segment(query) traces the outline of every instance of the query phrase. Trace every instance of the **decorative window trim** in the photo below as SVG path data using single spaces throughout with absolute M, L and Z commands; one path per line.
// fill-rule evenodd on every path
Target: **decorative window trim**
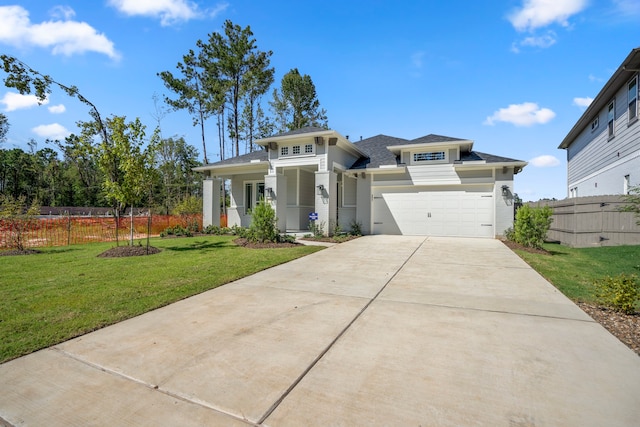
M 615 136 L 615 121 L 616 117 L 615 110 L 615 98 L 608 104 L 607 109 L 607 115 L 608 135 L 608 139 L 613 139 Z
M 435 151 L 433 152 L 416 152 L 412 153 L 412 159 L 413 163 L 432 162 L 442 162 L 447 160 L 447 151 Z
M 636 75 L 628 82 L 627 87 L 627 104 L 628 120 L 628 124 L 632 124 L 638 121 L 638 104 L 640 100 L 640 91 L 638 79 L 638 75 Z M 632 86 L 636 87 L 632 90 Z
M 285 146 L 280 146 L 280 157 L 288 157 L 286 158 L 294 157 L 315 156 L 315 144 L 308 144 L 300 144 Z
M 243 185 L 244 215 L 250 215 L 252 210 L 264 195 L 265 184 L 264 181 L 253 180 L 249 181 L 244 181 Z

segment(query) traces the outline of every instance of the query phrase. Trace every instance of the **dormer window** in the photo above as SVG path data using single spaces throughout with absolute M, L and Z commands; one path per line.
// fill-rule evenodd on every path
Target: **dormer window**
M 421 152 L 413 154 L 413 161 L 416 162 L 442 161 L 446 159 L 444 151 L 439 151 L 435 152 Z
M 303 145 L 297 144 L 299 145 L 285 146 L 280 147 L 280 157 L 308 156 L 314 154 L 315 152 L 314 144 L 307 144 Z

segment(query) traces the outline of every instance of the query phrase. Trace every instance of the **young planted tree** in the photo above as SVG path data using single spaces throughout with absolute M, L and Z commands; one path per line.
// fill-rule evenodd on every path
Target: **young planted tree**
M 25 196 L 20 196 L 16 198 L 10 195 L 0 194 L 0 229 L 2 229 L 3 241 L 1 245 L 19 251 L 25 251 L 27 244 L 27 234 L 35 225 L 38 221 L 38 217 L 40 209 L 38 204 L 35 200 L 28 206 Z
M 282 78 L 280 91 L 274 88 L 273 95 L 273 99 L 270 103 L 272 110 L 277 118 L 278 128 L 279 132 L 285 132 L 309 126 L 314 126 L 328 128 L 327 118 L 325 110 L 320 108 L 320 104 L 317 96 L 315 87 L 309 75 L 301 75 L 297 69 L 292 69 Z
M 113 204 L 116 214 L 116 221 L 118 221 L 120 214 L 128 205 L 131 209 L 130 214 L 130 245 L 133 245 L 133 209 L 135 204 L 146 201 L 150 188 L 149 184 L 152 180 L 153 166 L 153 148 L 152 144 L 144 148 L 145 127 L 137 117 L 134 122 L 125 123 L 125 117 L 115 116 L 105 121 L 108 137 L 96 147 L 98 155 L 98 165 L 104 176 L 103 187 L 106 199 Z M 118 242 L 117 227 L 116 229 L 116 238 Z

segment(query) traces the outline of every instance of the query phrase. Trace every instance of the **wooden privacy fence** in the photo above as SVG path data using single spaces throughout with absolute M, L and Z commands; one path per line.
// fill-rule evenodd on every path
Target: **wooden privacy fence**
M 558 241 L 565 246 L 576 247 L 613 246 L 626 245 L 640 245 L 640 226 L 635 223 L 638 219 L 632 212 L 622 212 L 618 209 L 626 204 L 621 196 L 592 196 L 588 197 L 571 198 L 558 201 L 540 201 L 527 203 L 532 207 L 550 206 L 553 210 L 552 223 L 547 236 L 547 240 Z
M 17 232 L 23 233 L 22 239 L 26 247 L 61 246 L 92 242 L 116 241 L 116 220 L 113 216 L 85 217 L 63 216 L 47 216 L 31 220 L 26 225 L 12 221 L 0 220 L 0 249 L 6 249 L 10 247 L 10 242 Z M 189 217 L 164 215 L 138 215 L 134 218 L 134 239 L 142 239 L 146 237 L 149 225 L 152 236 L 157 236 L 166 228 L 178 225 L 187 226 L 189 222 L 197 221 L 199 229 L 202 225 L 202 215 L 190 215 Z M 126 242 L 130 237 L 130 217 L 124 216 L 119 219 L 118 227 L 119 239 Z

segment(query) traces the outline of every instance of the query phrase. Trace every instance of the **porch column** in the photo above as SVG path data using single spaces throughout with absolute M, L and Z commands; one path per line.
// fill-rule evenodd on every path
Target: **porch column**
M 265 175 L 265 198 L 274 210 L 277 218 L 276 226 L 282 233 L 286 232 L 287 224 L 287 177 L 281 174 L 277 174 L 275 175 Z M 271 191 L 266 190 L 271 188 Z
M 211 225 L 220 227 L 220 205 L 221 183 L 221 178 L 208 178 L 203 181 L 203 228 Z
M 324 230 L 324 234 L 328 236 L 332 234 L 332 230 L 337 220 L 337 173 L 329 171 L 320 171 L 315 173 L 315 209 L 318 214 L 318 219 L 316 223 L 323 226 Z

